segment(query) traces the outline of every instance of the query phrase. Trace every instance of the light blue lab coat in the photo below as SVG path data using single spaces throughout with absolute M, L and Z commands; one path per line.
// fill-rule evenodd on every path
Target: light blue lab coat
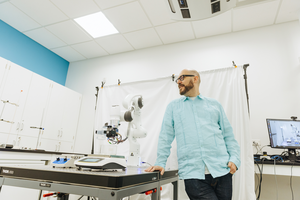
M 179 177 L 181 179 L 205 179 L 205 164 L 213 177 L 219 177 L 229 173 L 230 170 L 227 165 L 229 161 L 233 162 L 239 169 L 240 165 L 240 148 L 238 143 L 234 137 L 233 130 L 228 120 L 221 104 L 216 100 L 199 95 L 193 100 L 188 97 L 182 97 L 171 102 L 167 107 L 163 120 L 160 134 L 158 144 L 156 165 L 160 166 L 165 168 L 166 162 L 170 152 L 171 144 L 176 136 Z

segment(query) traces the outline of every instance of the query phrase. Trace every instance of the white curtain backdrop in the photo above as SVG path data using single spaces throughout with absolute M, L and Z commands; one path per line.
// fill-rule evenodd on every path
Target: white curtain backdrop
M 249 118 L 248 114 L 244 80 L 242 67 L 232 67 L 222 69 L 200 72 L 201 82 L 200 89 L 200 93 L 205 96 L 214 98 L 222 104 L 234 131 L 235 137 L 241 148 L 241 165 L 238 171 L 233 177 L 233 200 L 255 200 L 254 185 L 254 169 L 253 156 L 249 126 Z M 165 110 L 169 102 L 176 98 L 180 97 L 177 86 L 171 76 L 163 78 L 129 83 L 125 83 L 120 85 L 104 86 L 99 92 L 99 96 L 96 113 L 95 126 L 95 130 L 101 130 L 104 124 L 109 121 L 110 115 L 110 109 L 112 105 L 120 105 L 121 110 L 125 110 L 121 103 L 128 94 L 140 94 L 143 98 L 144 106 L 141 111 L 142 113 L 142 126 L 146 129 L 148 134 L 146 138 L 137 139 L 141 146 L 141 151 L 142 161 L 149 163 L 153 165 L 156 159 L 157 145 L 162 121 Z M 176 143 L 174 139 L 172 146 L 171 154 L 167 162 L 166 169 L 177 169 Z M 116 148 L 116 154 L 121 155 L 128 156 L 129 152 L 129 145 L 127 141 L 118 145 L 110 147 Z M 162 200 L 168 200 L 172 199 L 172 185 L 168 184 L 163 187 L 162 194 Z M 183 181 L 179 181 L 179 199 L 184 200 L 188 198 L 185 192 Z M 125 139 L 128 124 L 122 121 L 119 131 Z M 136 195 L 130 199 L 151 199 L 144 195 Z M 100 146 L 97 139 L 95 141 L 95 153 L 100 153 Z

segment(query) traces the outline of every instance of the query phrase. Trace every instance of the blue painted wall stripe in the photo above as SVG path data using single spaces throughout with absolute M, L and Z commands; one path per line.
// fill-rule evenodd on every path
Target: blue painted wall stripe
M 1 20 L 0 21 L 0 56 L 29 70 L 56 82 L 62 85 L 65 85 L 69 64 L 69 62 L 59 56 L 30 38 L 12 27 Z

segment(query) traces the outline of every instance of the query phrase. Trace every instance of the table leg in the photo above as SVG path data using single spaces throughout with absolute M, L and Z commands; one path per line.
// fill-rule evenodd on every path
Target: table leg
M 173 200 L 178 200 L 178 181 L 174 181 L 173 183 L 172 181 L 173 187 Z
M 42 190 L 40 190 L 39 196 L 39 200 L 43 199 L 42 198 Z
M 161 193 L 160 188 L 161 186 L 159 182 L 158 185 L 156 189 L 156 192 L 152 194 L 152 198 L 150 199 L 155 200 L 160 200 L 161 198 Z
M 2 177 L 0 177 L 0 191 L 1 193 L 1 189 L 3 184 L 4 178 Z

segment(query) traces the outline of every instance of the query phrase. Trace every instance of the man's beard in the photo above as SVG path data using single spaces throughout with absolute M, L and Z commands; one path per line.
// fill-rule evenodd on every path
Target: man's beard
M 187 84 L 189 85 L 184 86 L 186 85 L 180 84 L 178 85 L 179 89 L 180 95 L 184 95 L 191 90 L 194 86 L 194 84 L 192 80 L 189 80 L 191 81 Z M 180 86 L 184 87 L 184 89 L 182 91 L 180 90 Z

